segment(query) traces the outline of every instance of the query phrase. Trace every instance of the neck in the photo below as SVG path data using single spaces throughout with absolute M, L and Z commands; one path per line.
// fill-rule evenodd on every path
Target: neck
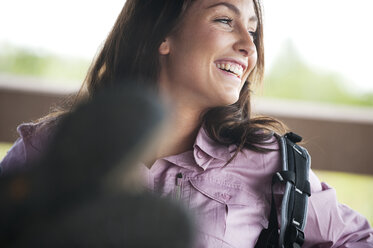
M 145 163 L 150 168 L 156 160 L 165 157 L 182 153 L 192 149 L 201 124 L 200 115 L 201 117 L 201 111 L 195 110 L 190 108 L 174 106 L 172 112 L 167 120 L 167 123 L 165 129 L 165 133 L 161 139 L 161 140 L 154 149 L 152 159 L 147 160 Z

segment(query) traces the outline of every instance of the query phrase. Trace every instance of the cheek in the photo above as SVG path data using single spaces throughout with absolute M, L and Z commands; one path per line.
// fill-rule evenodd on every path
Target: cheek
M 247 70 L 243 79 L 244 79 L 245 82 L 246 80 L 249 76 L 252 71 L 255 67 L 257 63 L 257 52 L 255 52 L 255 53 L 251 55 L 248 59 L 248 66 Z
M 216 32 L 201 30 L 197 30 L 193 35 L 183 35 L 178 41 L 177 46 L 175 46 L 175 52 L 172 56 L 172 64 L 177 64 L 181 65 L 184 72 L 189 71 L 188 73 L 192 73 L 194 75 L 186 75 L 184 76 L 203 77 L 210 76 L 210 70 L 213 63 L 216 58 L 218 51 L 221 51 L 223 47 L 227 44 L 226 38 L 219 36 Z
M 257 53 L 254 54 L 254 55 L 250 57 L 248 61 L 248 65 L 250 68 L 250 73 L 256 65 L 257 63 Z
M 204 33 L 200 39 L 203 43 L 205 46 L 206 51 L 211 51 L 211 54 L 214 55 L 220 52 L 220 53 L 228 51 L 231 47 L 234 41 L 233 41 L 232 37 L 231 37 L 225 33 L 222 33 L 222 31 L 214 29 L 212 29 L 208 32 Z
M 229 36 L 214 28 L 208 25 L 200 26 L 191 30 L 186 30 L 182 36 L 178 39 L 179 48 L 178 46 L 179 51 L 183 51 L 183 53 L 192 54 L 198 58 L 203 60 L 210 59 L 215 56 L 217 52 L 221 51 L 227 47 L 227 45 L 232 43 Z

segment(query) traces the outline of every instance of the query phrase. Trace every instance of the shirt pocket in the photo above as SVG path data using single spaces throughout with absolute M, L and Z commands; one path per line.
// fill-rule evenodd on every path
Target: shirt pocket
M 226 203 L 226 199 L 227 195 L 222 194 L 222 192 L 218 190 L 219 186 L 216 182 L 209 180 L 202 176 L 200 176 L 189 179 L 191 186 L 189 206 L 195 215 L 197 222 L 198 227 L 200 230 L 202 232 L 217 238 L 223 240 L 225 234 L 226 226 L 226 220 L 228 211 Z
M 269 213 L 269 204 L 259 195 L 250 194 L 244 186 L 242 189 L 237 191 L 235 196 L 231 200 L 227 202 L 227 212 L 225 240 L 236 247 L 254 247 L 257 239 L 263 229 L 268 227 L 268 221 L 267 216 Z
M 253 194 L 248 186 L 238 181 L 233 183 L 229 182 L 225 179 L 213 178 L 206 176 L 198 176 L 189 180 L 192 186 L 190 197 L 190 208 L 195 212 L 199 224 L 203 231 L 236 246 L 246 245 L 252 244 L 253 241 L 263 228 L 267 226 L 266 211 L 266 207 L 264 203 L 263 198 L 258 195 Z

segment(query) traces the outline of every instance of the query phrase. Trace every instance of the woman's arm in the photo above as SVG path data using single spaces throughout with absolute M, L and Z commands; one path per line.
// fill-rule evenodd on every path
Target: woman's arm
M 335 190 L 326 184 L 320 182 L 316 175 L 310 170 L 310 179 L 312 195 L 309 199 L 307 224 L 305 230 L 305 240 L 304 247 L 360 247 L 373 247 L 373 230 L 366 219 L 361 215 L 347 206 L 339 203 L 337 199 Z

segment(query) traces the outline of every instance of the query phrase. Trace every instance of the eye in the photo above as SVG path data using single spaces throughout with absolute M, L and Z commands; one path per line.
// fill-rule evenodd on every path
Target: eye
M 248 31 L 248 32 L 254 42 L 257 38 L 257 32 L 255 31 Z
M 220 18 L 216 19 L 213 21 L 225 24 L 231 26 L 231 24 L 233 20 L 234 19 L 228 18 Z

